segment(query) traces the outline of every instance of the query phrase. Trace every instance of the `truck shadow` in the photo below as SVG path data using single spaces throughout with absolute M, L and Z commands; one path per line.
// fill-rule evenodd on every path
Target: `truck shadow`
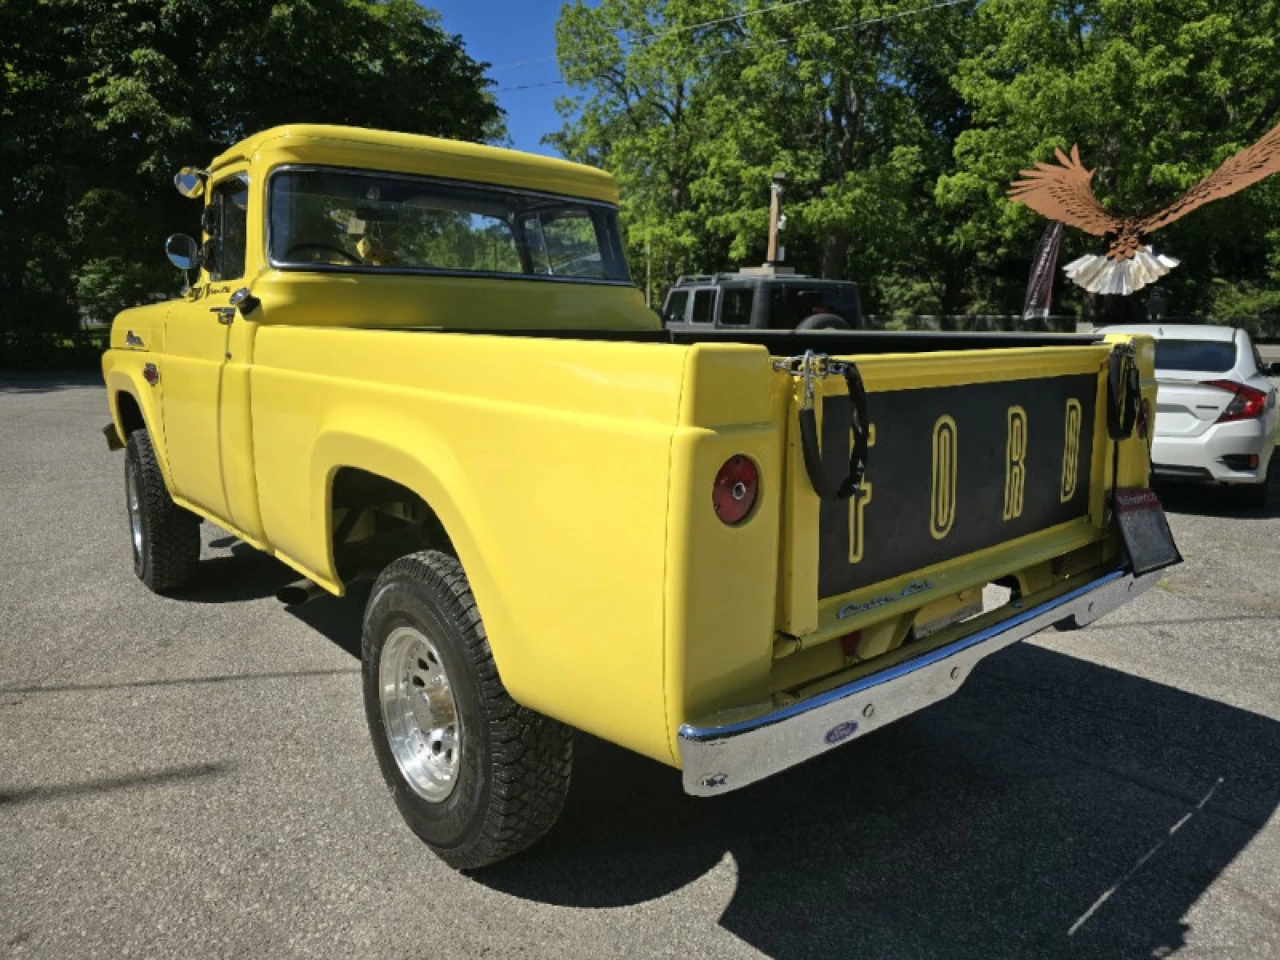
M 298 580 L 300 576 L 280 561 L 230 536 L 219 536 L 210 543 L 211 547 L 229 549 L 229 553 L 202 556 L 194 584 L 178 591 L 173 595 L 182 601 L 198 603 L 236 603 L 274 596 L 282 587 Z
M 985 663 L 955 698 L 788 773 L 716 800 L 686 798 L 673 771 L 595 739 L 581 736 L 570 799 L 557 828 L 528 854 L 474 875 L 481 884 L 525 899 L 572 907 L 616 907 L 656 899 L 697 881 L 730 855 L 738 879 L 719 924 L 772 958 L 867 956 L 1027 957 L 1165 955 L 1183 945 L 1188 910 L 1261 829 L 1280 803 L 1280 723 L 1191 694 L 1024 643 Z
M 776 960 L 831 956 L 1074 957 L 1165 956 L 1185 945 L 1187 912 L 1280 809 L 1280 724 L 1260 715 L 1033 645 L 1019 644 L 983 663 L 958 694 L 935 707 L 768 781 L 711 801 L 686 797 L 675 771 L 589 736 L 578 735 L 573 787 L 558 826 L 523 856 L 472 875 L 476 881 L 510 896 L 579 909 L 621 907 L 654 900 L 695 884 L 730 888 L 720 925 Z M 343 599 L 323 596 L 288 611 L 358 659 L 361 619 L 370 584 L 364 582 Z M 237 593 L 238 577 L 205 600 Z

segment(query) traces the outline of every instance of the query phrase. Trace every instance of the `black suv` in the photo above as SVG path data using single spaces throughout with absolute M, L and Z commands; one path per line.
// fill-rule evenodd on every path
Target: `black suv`
M 859 290 L 857 283 L 822 279 L 766 268 L 759 271 L 681 276 L 667 293 L 661 313 L 664 324 L 670 328 L 725 328 L 729 329 L 820 330 L 861 329 L 862 323 Z

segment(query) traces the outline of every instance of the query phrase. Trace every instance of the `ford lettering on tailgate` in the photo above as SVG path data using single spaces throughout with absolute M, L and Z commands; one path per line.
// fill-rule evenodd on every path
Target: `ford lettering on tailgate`
M 847 501 L 823 500 L 820 509 L 819 598 L 830 598 L 1081 517 L 1088 513 L 1097 377 L 1091 374 L 875 393 L 868 395 L 871 444 L 863 495 Z M 827 397 L 823 411 L 823 461 L 833 476 L 847 466 L 850 438 L 849 408 L 842 397 Z

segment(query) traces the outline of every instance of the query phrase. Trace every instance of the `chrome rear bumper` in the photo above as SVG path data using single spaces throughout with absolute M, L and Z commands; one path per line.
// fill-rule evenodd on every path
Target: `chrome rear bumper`
M 1021 611 L 998 623 L 899 664 L 802 701 L 735 722 L 682 725 L 678 737 L 685 792 L 708 797 L 743 787 L 864 735 L 941 700 L 957 690 L 981 659 L 1061 621 L 1072 620 L 1081 627 L 1116 609 L 1156 583 L 1158 572 L 1140 578 L 1119 570 Z

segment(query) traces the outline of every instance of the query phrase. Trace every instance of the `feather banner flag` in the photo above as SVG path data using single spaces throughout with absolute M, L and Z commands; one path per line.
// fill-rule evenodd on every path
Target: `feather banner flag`
M 1037 245 L 1033 258 L 1024 307 L 1023 320 L 1047 318 L 1050 312 L 1053 290 L 1054 273 L 1058 256 L 1063 225 L 1061 221 L 1054 220 L 1044 231 Z

